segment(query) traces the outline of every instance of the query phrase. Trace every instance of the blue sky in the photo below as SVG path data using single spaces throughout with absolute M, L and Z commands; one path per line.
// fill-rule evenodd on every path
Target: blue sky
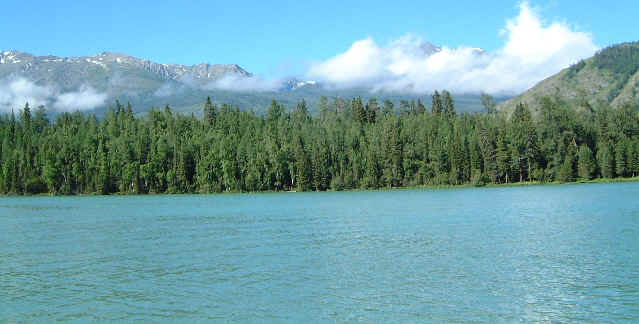
M 38 55 L 78 56 L 93 55 L 103 51 L 121 52 L 163 63 L 196 64 L 201 62 L 218 63 L 237 63 L 249 71 L 270 77 L 304 73 L 313 62 L 324 61 L 346 51 L 357 41 L 371 37 L 380 46 L 410 34 L 430 42 L 451 47 L 474 46 L 493 51 L 503 47 L 506 38 L 498 32 L 505 27 L 507 20 L 517 16 L 520 11 L 517 1 L 450 1 L 297 1 L 157 1 L 106 1 L 8 1 L 3 3 L 0 15 L 0 48 L 21 50 Z M 561 21 L 574 30 L 590 33 L 595 44 L 603 46 L 619 42 L 637 40 L 639 1 L 596 1 L 555 0 L 551 1 L 529 1 L 543 22 Z

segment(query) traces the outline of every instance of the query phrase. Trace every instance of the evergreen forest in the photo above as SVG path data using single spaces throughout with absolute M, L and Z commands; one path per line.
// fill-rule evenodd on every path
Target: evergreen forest
M 304 100 L 293 107 L 285 107 L 274 100 L 265 113 L 256 113 L 231 106 L 214 104 L 207 97 L 202 118 L 174 113 L 169 106 L 135 117 L 130 106 L 117 103 L 101 119 L 86 113 L 60 113 L 50 120 L 44 106 L 32 110 L 28 104 L 21 110 L 0 115 L 0 193 L 13 195 L 46 193 L 58 195 L 93 194 L 200 193 L 262 191 L 312 191 L 391 188 L 431 185 L 480 185 L 525 182 L 570 182 L 600 178 L 634 177 L 639 174 L 639 116 L 635 107 L 625 105 L 616 109 L 604 104 L 586 109 L 577 109 L 557 98 L 547 97 L 540 99 L 540 109 L 533 114 L 526 105 L 520 104 L 509 114 L 489 108 L 487 113 L 457 113 L 454 100 L 448 91 L 434 93 L 431 102 L 403 101 L 396 105 L 391 101 L 331 98 L 322 97 L 314 115 Z

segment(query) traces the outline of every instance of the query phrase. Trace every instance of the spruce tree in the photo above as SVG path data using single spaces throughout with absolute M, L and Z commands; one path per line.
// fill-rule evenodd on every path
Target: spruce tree
M 623 177 L 627 176 L 627 161 L 625 140 L 620 140 L 614 148 L 615 152 L 615 174 L 619 177 Z
M 417 101 L 416 110 L 414 111 L 418 114 L 422 114 L 426 112 L 426 108 L 421 99 L 420 97 Z
M 604 140 L 598 143 L 597 162 L 600 168 L 601 177 L 610 179 L 615 177 L 615 167 L 614 154 L 608 142 Z
M 574 164 L 575 160 L 573 150 L 569 150 L 569 152 L 566 156 L 560 168 L 558 175 L 558 180 L 561 182 L 570 182 L 574 181 Z
M 501 132 L 498 137 L 497 141 L 496 154 L 496 161 L 499 178 L 504 182 L 507 183 L 511 182 L 510 177 L 511 156 L 509 151 L 505 133 Z
M 298 137 L 298 140 L 296 141 L 295 156 L 295 163 L 297 172 L 296 183 L 297 190 L 302 191 L 306 191 L 311 189 L 312 183 L 312 168 L 310 160 L 308 155 L 304 147 L 302 139 Z
M 438 91 L 435 91 L 432 97 L 432 113 L 435 115 L 439 115 L 442 113 L 443 109 L 443 105 L 441 96 Z
M 451 117 L 456 116 L 456 110 L 455 106 L 454 101 L 451 94 L 447 91 L 443 91 L 442 94 L 442 110 L 447 116 Z
M 581 179 L 588 180 L 593 179 L 596 167 L 592 151 L 587 145 L 581 145 L 579 149 L 578 158 L 578 174 Z
M 204 119 L 206 123 L 207 126 L 213 126 L 215 123 L 216 116 L 217 112 L 216 113 L 216 108 L 212 103 L 210 97 L 207 97 L 206 100 L 204 107 Z
M 365 123 L 367 119 L 367 116 L 366 111 L 362 102 L 361 97 L 358 97 L 353 99 L 351 109 L 352 107 L 352 119 L 357 122 L 360 123 Z
M 368 123 L 375 123 L 377 118 L 377 114 L 379 109 L 377 99 L 373 98 L 371 99 L 370 99 L 366 106 L 367 118 L 366 118 Z

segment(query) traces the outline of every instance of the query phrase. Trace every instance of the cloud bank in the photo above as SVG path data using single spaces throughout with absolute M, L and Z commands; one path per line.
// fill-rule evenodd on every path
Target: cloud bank
M 422 93 L 440 89 L 446 89 L 460 93 L 516 94 L 525 91 L 540 81 L 579 61 L 594 54 L 598 49 L 590 34 L 577 31 L 564 22 L 545 23 L 536 11 L 525 1 L 519 5 L 519 15 L 512 19 L 507 20 L 506 25 L 500 33 L 505 39 L 504 45 L 492 54 L 473 47 L 442 48 L 437 51 L 425 52 L 424 47 L 426 43 L 421 38 L 409 35 L 381 47 L 372 37 L 356 41 L 348 50 L 329 59 L 312 65 L 306 76 L 339 87 L 365 86 L 377 90 L 398 91 Z
M 261 76 L 252 76 L 248 77 L 240 75 L 231 74 L 214 81 L 203 83 L 199 80 L 188 78 L 181 79 L 180 83 L 172 82 L 165 83 L 153 93 L 154 96 L 163 98 L 182 94 L 189 89 L 212 90 L 221 90 L 239 92 L 267 92 L 281 90 L 286 80 L 282 78 L 268 78 Z
M 93 109 L 104 104 L 107 98 L 107 94 L 99 93 L 90 86 L 84 85 L 78 91 L 59 94 L 55 100 L 53 107 L 58 110 L 64 111 L 79 110 L 81 111 Z
M 98 92 L 90 86 L 85 85 L 81 87 L 76 91 L 64 92 L 59 91 L 51 87 L 39 85 L 23 77 L 17 78 L 8 78 L 0 80 L 0 111 L 9 111 L 12 109 L 22 109 L 27 101 L 31 107 L 36 107 L 42 105 L 50 109 L 52 108 L 57 111 L 82 111 L 89 110 L 104 105 L 108 95 Z
M 261 76 L 252 76 L 248 77 L 232 74 L 223 77 L 220 79 L 207 84 L 203 88 L 207 90 L 211 90 L 216 89 L 232 91 L 255 91 L 260 92 L 275 91 L 279 90 L 283 86 L 284 80 L 280 78 L 265 78 Z

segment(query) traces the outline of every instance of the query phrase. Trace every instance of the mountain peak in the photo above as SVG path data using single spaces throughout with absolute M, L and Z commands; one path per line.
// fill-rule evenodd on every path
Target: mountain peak
M 423 51 L 425 55 L 431 55 L 441 51 L 443 49 L 439 46 L 437 46 L 429 42 L 423 42 L 420 46 L 421 50 Z
M 26 60 L 32 57 L 32 55 L 27 53 L 25 53 L 15 50 L 3 50 L 5 51 L 0 51 L 0 64 L 17 64 L 22 63 Z
M 197 81 L 204 83 L 216 80 L 228 75 L 233 75 L 237 77 L 249 77 L 253 75 L 236 64 L 215 64 L 203 63 L 195 65 L 163 64 L 117 52 L 105 52 L 92 56 L 70 57 L 59 57 L 51 55 L 43 56 L 35 56 L 15 50 L 0 51 L 0 64 L 5 65 L 5 69 L 16 75 L 29 75 L 31 71 L 38 75 L 38 79 L 43 79 L 42 74 L 48 74 L 58 69 L 65 72 L 76 70 L 84 73 L 97 67 L 103 70 L 106 74 L 117 73 L 122 74 L 125 69 L 131 74 L 131 69 L 145 72 L 150 73 L 160 80 Z M 72 84 L 78 82 L 68 81 Z M 70 74 L 68 78 L 74 78 Z

